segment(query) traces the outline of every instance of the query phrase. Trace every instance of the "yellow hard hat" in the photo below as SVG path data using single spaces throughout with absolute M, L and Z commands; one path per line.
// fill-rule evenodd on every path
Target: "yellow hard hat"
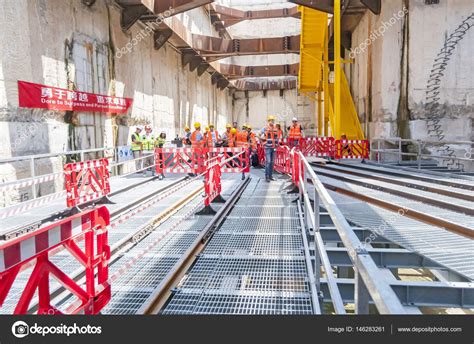
M 205 131 L 209 131 L 210 129 L 208 125 L 205 129 Z
M 227 125 L 226 123 L 226 128 L 232 128 L 232 126 L 229 122 Z
M 185 126 L 184 130 L 186 131 L 190 131 L 190 130 L 189 126 Z
M 269 121 L 275 121 L 276 119 L 276 117 L 272 115 L 269 115 L 267 119 Z
M 246 125 L 247 129 L 248 129 L 252 130 L 252 126 L 249 124 Z
M 231 134 L 235 135 L 237 132 L 238 131 L 234 128 L 231 129 Z
M 201 124 L 198 122 L 197 121 L 194 125 L 195 129 L 201 128 Z

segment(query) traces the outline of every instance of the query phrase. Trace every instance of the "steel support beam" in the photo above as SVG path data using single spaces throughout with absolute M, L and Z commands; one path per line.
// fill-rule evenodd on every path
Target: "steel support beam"
M 274 65 L 264 66 L 245 66 L 226 64 L 212 63 L 213 67 L 220 73 L 225 76 L 231 79 L 243 78 L 252 77 L 262 77 L 285 76 L 298 76 L 299 64 Z
M 213 0 L 141 0 L 142 3 L 155 14 L 162 14 L 169 11 L 174 15 L 199 7 L 206 5 L 213 2 Z
M 393 281 L 389 283 L 402 304 L 406 306 L 427 307 L 451 307 L 469 309 L 474 307 L 474 288 L 471 283 L 454 283 L 432 282 L 417 282 Z M 338 288 L 345 303 L 354 303 L 355 282 L 353 279 L 337 279 Z M 324 302 L 330 302 L 328 286 L 326 280 L 322 278 L 321 283 L 321 288 L 324 294 Z
M 301 16 L 296 6 L 291 8 L 274 9 L 266 10 L 244 11 L 219 5 L 211 4 L 210 13 L 214 23 L 218 25 L 221 30 L 225 28 L 246 20 L 270 19 L 273 18 L 300 18 Z
M 370 255 L 378 267 L 383 268 L 415 268 L 438 269 L 446 269 L 439 264 L 416 253 L 403 249 L 385 249 L 367 248 L 367 251 Z M 345 248 L 337 248 L 327 247 L 326 250 L 332 265 L 337 266 L 353 266 L 352 262 Z
M 142 16 L 148 13 L 148 9 L 140 4 L 137 5 L 127 6 L 122 9 L 120 23 L 122 30 L 128 31 L 140 18 Z
M 165 29 L 163 30 L 158 30 L 154 31 L 154 48 L 157 50 L 161 49 L 165 44 L 171 37 L 173 35 L 173 31 L 170 29 Z
M 297 80 L 266 80 L 252 81 L 239 79 L 235 81 L 234 86 L 238 89 L 236 90 L 247 91 L 284 90 L 293 89 L 297 87 Z
M 357 11 L 361 4 L 378 16 L 381 12 L 381 0 L 367 0 L 349 1 L 347 0 L 342 3 L 343 6 L 342 9 L 348 11 L 349 14 L 353 10 Z M 324 12 L 332 14 L 334 13 L 334 0 L 288 0 L 290 2 L 307 7 Z

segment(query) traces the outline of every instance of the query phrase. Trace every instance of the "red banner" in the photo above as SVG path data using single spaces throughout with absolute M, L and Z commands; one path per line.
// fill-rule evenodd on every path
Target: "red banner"
M 116 113 L 126 113 L 132 104 L 133 100 L 128 98 L 123 98 L 89 93 L 70 90 L 31 83 L 22 81 L 18 81 L 19 101 L 19 106 L 23 108 L 38 108 L 62 111 L 76 111 L 93 112 Z

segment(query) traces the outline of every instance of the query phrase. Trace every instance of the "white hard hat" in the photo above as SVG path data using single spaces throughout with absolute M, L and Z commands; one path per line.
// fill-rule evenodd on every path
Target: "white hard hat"
M 293 117 L 292 121 L 297 121 L 299 120 L 295 117 Z
M 140 130 L 144 130 L 143 129 L 141 126 L 137 126 L 136 129 Z

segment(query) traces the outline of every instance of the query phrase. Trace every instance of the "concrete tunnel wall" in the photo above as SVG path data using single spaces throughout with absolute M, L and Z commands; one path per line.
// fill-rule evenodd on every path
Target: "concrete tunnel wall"
M 129 43 L 145 27 L 137 23 L 126 34 L 120 27 L 120 10 L 114 6 L 107 6 L 108 1 L 100 0 L 88 9 L 80 0 L 5 0 L 0 3 L 0 20 L 2 27 L 0 34 L 0 133 L 0 157 L 5 157 L 127 144 L 134 125 L 151 123 L 156 131 L 164 129 L 171 138 L 178 134 L 183 126 L 196 121 L 213 122 L 222 127 L 232 116 L 232 98 L 228 90 L 221 91 L 211 84 L 211 77 L 207 72 L 200 77 L 181 66 L 181 55 L 168 44 L 158 51 L 154 49 L 152 36 L 138 43 L 131 52 L 118 58 L 112 52 L 112 48 L 117 50 Z M 81 59 L 86 59 L 91 62 L 89 91 L 133 98 L 134 104 L 128 114 L 114 118 L 104 113 L 75 113 L 68 124 L 65 118 L 66 112 L 23 109 L 18 108 L 17 80 L 21 80 L 65 88 L 76 82 L 81 64 L 88 63 Z M 216 35 L 204 9 L 196 9 L 180 16 L 187 27 L 195 31 L 203 29 L 202 33 Z M 5 181 L 30 177 L 29 161 L 21 163 L 2 164 L 0 168 L 0 180 Z M 59 158 L 38 160 L 36 175 L 60 171 L 65 161 Z M 5 205 L 20 199 L 24 200 L 31 197 L 31 190 L 27 188 L 15 193 L 0 194 L 0 205 Z M 51 188 L 52 182 L 40 185 L 39 195 Z
M 400 137 L 427 140 L 437 140 L 428 133 L 425 108 L 427 83 L 436 57 L 443 47 L 446 38 L 457 29 L 461 22 L 474 12 L 474 2 L 470 0 L 440 0 L 439 4 L 427 5 L 424 0 L 392 0 L 383 2 L 381 16 L 375 16 L 370 11 L 366 13 L 352 34 L 352 50 L 360 47 L 373 31 L 380 28 L 406 6 L 409 16 L 396 20 L 395 24 L 387 28 L 383 36 L 377 39 L 361 53 L 356 55 L 354 64 L 344 67 L 351 80 L 351 89 L 361 122 L 365 123 L 370 137 Z M 440 103 L 442 108 L 441 126 L 447 140 L 474 140 L 474 77 L 474 44 L 474 28 L 471 28 L 457 46 L 447 65 L 444 78 L 441 83 Z

